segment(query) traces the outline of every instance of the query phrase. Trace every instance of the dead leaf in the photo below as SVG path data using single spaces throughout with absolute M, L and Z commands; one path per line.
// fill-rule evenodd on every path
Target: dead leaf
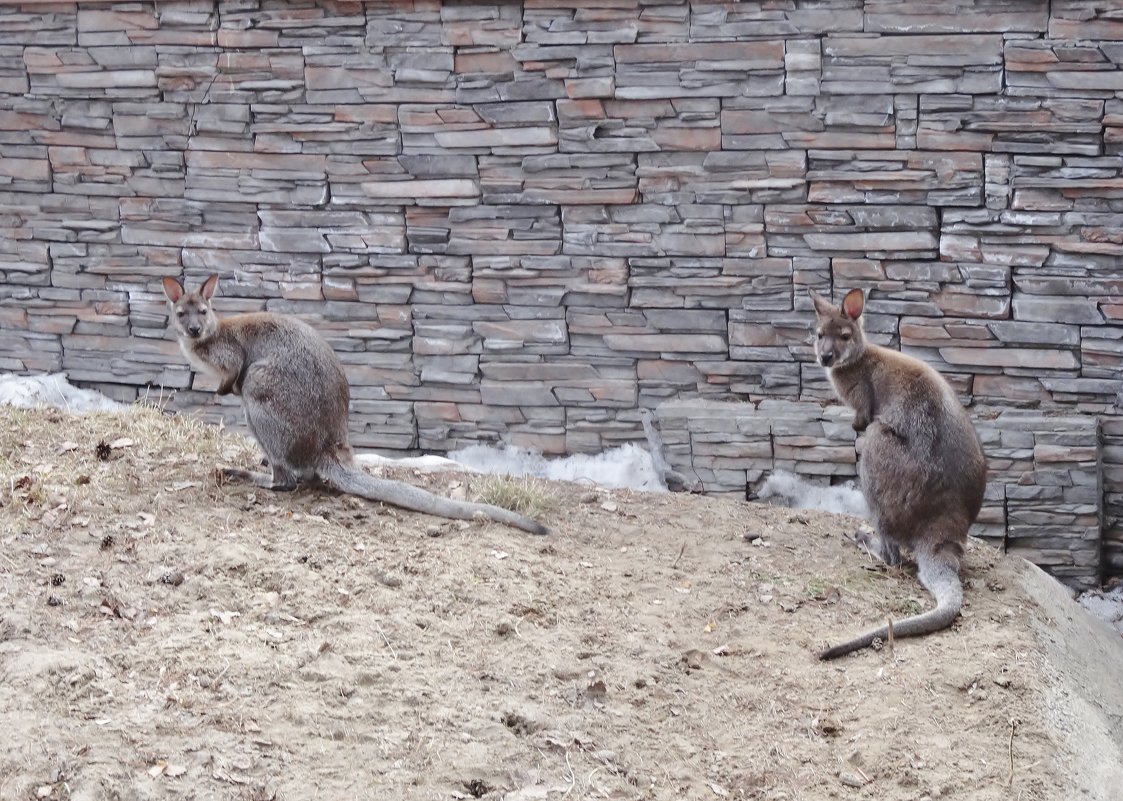
M 304 521 L 325 524 L 327 523 L 327 519 L 319 515 L 310 513 L 302 513 L 298 512 L 292 514 L 292 521 Z
M 838 587 L 832 586 L 814 596 L 814 600 L 827 604 L 837 604 L 841 599 L 841 593 Z
M 173 492 L 179 492 L 194 487 L 200 487 L 202 483 L 195 481 L 181 481 L 164 488 L 168 491 Z
M 223 610 L 222 611 L 211 609 L 210 614 L 213 618 L 218 620 L 224 624 L 228 625 L 233 622 L 234 618 L 241 616 L 239 612 Z

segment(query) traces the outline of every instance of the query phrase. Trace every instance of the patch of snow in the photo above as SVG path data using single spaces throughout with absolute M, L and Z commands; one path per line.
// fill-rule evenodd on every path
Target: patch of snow
M 666 488 L 654 467 L 650 452 L 635 444 L 629 443 L 595 455 L 579 454 L 552 459 L 530 449 L 508 445 L 500 447 L 476 445 L 448 453 L 449 458 L 461 465 L 480 472 L 589 483 L 608 488 L 626 488 L 644 491 L 665 492 Z
M 62 409 L 75 414 L 91 411 L 115 411 L 127 407 L 98 392 L 76 387 L 69 383 L 64 373 L 28 376 L 6 373 L 0 375 L 0 404 L 23 408 L 50 407 Z
M 436 455 L 429 454 L 413 457 L 389 457 L 373 453 L 356 453 L 355 458 L 357 462 L 373 467 L 382 467 L 387 466 L 411 468 L 433 472 L 447 470 L 464 470 L 465 466 L 451 459 Z
M 1077 598 L 1077 602 L 1085 609 L 1093 615 L 1105 621 L 1115 629 L 1119 634 L 1123 636 L 1123 583 L 1111 590 L 1096 589 L 1084 592 Z
M 861 491 L 851 482 L 833 486 L 821 486 L 813 484 L 790 472 L 777 470 L 772 473 L 756 492 L 756 498 L 772 504 L 795 508 L 833 512 L 865 518 L 869 515 L 868 508 Z

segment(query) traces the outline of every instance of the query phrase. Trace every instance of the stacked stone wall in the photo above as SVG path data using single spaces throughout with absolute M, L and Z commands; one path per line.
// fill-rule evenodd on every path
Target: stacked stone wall
M 445 450 L 479 441 L 525 444 L 552 454 L 596 450 L 642 437 L 638 410 L 694 400 L 819 406 L 830 390 L 809 356 L 807 288 L 831 294 L 857 286 L 869 292 L 868 330 L 876 340 L 925 359 L 945 373 L 981 421 L 1009 419 L 991 451 L 1048 449 L 1058 418 L 1103 441 L 1095 458 L 1062 458 L 1069 480 L 1035 457 L 1022 466 L 1036 476 L 1028 486 L 996 475 L 991 495 L 1001 496 L 1005 542 L 1033 539 L 1040 506 L 1070 506 L 1081 564 L 1087 559 L 1089 487 L 1103 486 L 1097 502 L 1105 572 L 1123 573 L 1123 414 L 1117 406 L 1123 363 L 1123 161 L 1123 24 L 1108 4 L 1076 0 L 688 2 L 684 0 L 585 0 L 331 2 L 327 0 L 144 0 L 0 5 L 0 370 L 65 372 L 122 399 L 160 391 L 176 406 L 235 416 L 210 398 L 211 383 L 189 371 L 168 335 L 160 277 L 222 275 L 222 311 L 265 309 L 304 316 L 324 331 L 345 362 L 353 385 L 355 443 L 390 450 Z M 772 439 L 776 463 L 846 465 L 845 449 L 795 431 Z M 697 442 L 722 470 L 740 471 L 716 429 Z M 1041 528 L 1043 555 L 1061 534 L 1052 521 Z

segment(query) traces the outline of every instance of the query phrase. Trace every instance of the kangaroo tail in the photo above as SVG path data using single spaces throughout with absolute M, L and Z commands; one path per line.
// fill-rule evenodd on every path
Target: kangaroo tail
M 549 532 L 546 527 L 522 515 L 494 505 L 453 500 L 401 482 L 373 477 L 357 467 L 349 467 L 333 461 L 317 469 L 317 474 L 325 483 L 345 493 L 423 513 L 446 518 L 471 520 L 480 515 L 492 520 L 513 526 L 537 535 L 544 535 Z
M 891 624 L 894 637 L 915 637 L 948 628 L 960 613 L 963 598 L 962 585 L 959 576 L 959 559 L 947 552 L 934 554 L 926 550 L 917 552 L 918 579 L 936 600 L 936 608 Z M 891 628 L 887 625 L 867 632 L 849 641 L 822 651 L 819 655 L 820 660 L 830 660 L 869 646 L 876 640 L 887 640 Z

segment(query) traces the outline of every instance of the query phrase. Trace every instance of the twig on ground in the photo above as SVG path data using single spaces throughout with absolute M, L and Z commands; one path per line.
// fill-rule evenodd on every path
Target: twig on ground
M 380 624 L 376 622 L 375 627 L 387 646 L 394 660 L 398 659 L 396 652 L 391 643 L 388 637 L 385 633 Z
M 1009 740 L 1009 755 L 1010 769 L 1007 786 L 1012 788 L 1014 777 L 1015 768 L 1014 759 L 1014 742 L 1015 732 L 1018 721 L 1016 718 L 1010 718 L 1010 724 L 1011 730 Z

